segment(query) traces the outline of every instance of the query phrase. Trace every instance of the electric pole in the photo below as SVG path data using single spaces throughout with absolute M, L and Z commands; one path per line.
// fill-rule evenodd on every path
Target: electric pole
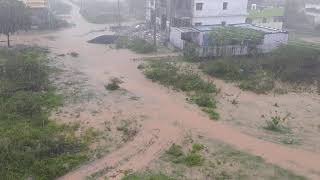
M 120 0 L 118 0 L 118 25 L 120 28 L 121 24 L 121 19 L 120 6 Z
M 154 38 L 153 36 L 154 40 L 154 45 L 156 48 L 157 44 L 157 0 L 155 0 L 155 3 L 154 8 L 155 6 L 154 11 L 154 17 L 155 15 L 154 24 Z

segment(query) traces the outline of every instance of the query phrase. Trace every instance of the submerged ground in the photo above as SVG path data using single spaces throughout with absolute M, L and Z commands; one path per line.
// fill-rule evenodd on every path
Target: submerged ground
M 85 129 L 91 127 L 100 133 L 97 142 L 92 144 L 92 160 L 80 167 L 60 178 L 68 180 L 72 179 L 99 178 L 119 179 L 129 172 L 143 171 L 147 169 L 159 171 L 163 170 L 170 174 L 177 174 L 163 158 L 163 154 L 174 144 L 186 145 L 183 150 L 187 153 L 190 148 L 185 148 L 195 142 L 203 144 L 207 150 L 201 155 L 208 159 L 204 165 L 195 169 L 180 170 L 189 167 L 179 167 L 180 173 L 186 171 L 189 179 L 200 179 L 206 177 L 199 172 L 210 172 L 208 163 L 217 159 L 233 164 L 239 171 L 248 164 L 244 165 L 241 161 L 258 163 L 262 171 L 253 172 L 262 176 L 244 176 L 252 171 L 245 171 L 243 177 L 263 179 L 272 178 L 284 179 L 303 178 L 294 174 L 301 175 L 311 179 L 320 179 L 320 151 L 319 144 L 320 124 L 319 120 L 320 99 L 319 95 L 305 93 L 301 94 L 290 93 L 285 95 L 258 95 L 254 93 L 242 91 L 238 88 L 221 80 L 214 80 L 221 92 L 217 99 L 220 121 L 213 121 L 196 106 L 187 102 L 184 94 L 164 87 L 147 79 L 137 67 L 140 62 L 134 60 L 145 57 L 126 50 L 117 50 L 101 45 L 88 44 L 87 41 L 97 36 L 112 33 L 105 30 L 107 26 L 87 23 L 78 13 L 78 7 L 72 5 L 73 9 L 67 20 L 76 24 L 73 28 L 52 32 L 30 32 L 15 36 L 12 42 L 19 44 L 36 45 L 49 48 L 51 52 L 52 65 L 62 69 L 53 78 L 55 84 L 59 91 L 65 98 L 66 102 L 52 117 L 59 123 L 78 123 Z M 290 113 L 294 120 L 294 128 L 300 144 L 287 145 L 279 143 L 278 139 L 286 138 L 274 136 L 261 128 L 262 115 L 268 116 L 276 111 L 286 114 Z M 120 90 L 114 91 L 106 90 L 105 86 L 113 77 L 121 81 Z M 224 155 L 220 153 L 231 149 L 232 155 L 239 154 L 233 160 L 226 159 L 230 154 Z M 236 98 L 239 103 L 238 107 L 232 104 L 232 100 Z M 166 56 L 171 54 L 154 54 L 149 56 Z M 229 172 L 230 168 L 223 165 L 223 171 Z M 287 172 L 281 168 L 288 169 L 296 174 Z M 184 142 L 191 137 L 192 142 Z M 239 179 L 235 175 L 229 178 Z M 236 159 L 240 156 L 245 159 Z

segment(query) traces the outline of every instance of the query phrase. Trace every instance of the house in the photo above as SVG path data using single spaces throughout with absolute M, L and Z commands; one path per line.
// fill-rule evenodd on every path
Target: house
M 283 27 L 284 12 L 284 8 L 280 7 L 267 7 L 269 8 L 265 8 L 253 9 L 249 10 L 249 14 L 247 20 L 246 18 L 246 23 L 254 24 L 255 25 L 269 27 L 277 29 L 282 29 Z
M 211 46 L 208 39 L 209 35 L 216 30 L 220 30 L 225 27 L 234 27 L 240 31 L 247 30 L 251 32 L 256 32 L 261 33 L 261 41 L 256 46 L 260 53 L 267 53 L 278 47 L 282 44 L 286 44 L 288 40 L 288 33 L 277 28 L 267 27 L 246 23 L 246 21 L 248 14 L 247 12 L 248 0 L 147 0 L 147 8 L 146 19 L 147 23 L 153 26 L 156 24 L 164 31 L 168 33 L 170 43 L 176 48 L 183 49 L 187 47 L 187 45 L 191 44 L 195 45 L 200 56 L 204 57 L 209 56 L 220 56 L 219 48 Z M 233 43 L 224 45 L 224 51 L 228 53 L 228 55 L 245 55 L 251 53 L 252 41 L 254 34 L 247 33 L 249 41 L 245 40 L 238 41 L 237 45 L 233 39 L 229 40 Z
M 247 6 L 248 0 L 147 0 L 147 8 L 146 19 L 147 23 L 151 24 L 155 22 L 163 29 L 169 30 L 170 27 L 186 27 L 204 25 L 222 24 L 223 25 L 236 24 L 245 23 L 247 15 Z
M 218 56 L 217 47 L 210 45 L 209 38 L 210 33 L 216 29 L 226 27 L 219 25 L 212 25 L 210 26 L 205 26 L 183 27 L 182 28 L 176 27 L 171 27 L 170 40 L 172 45 L 180 49 L 184 49 L 187 44 L 191 43 L 197 46 L 197 50 L 200 57 Z M 288 32 L 276 29 L 264 27 L 257 26 L 250 24 L 238 24 L 229 26 L 232 27 L 247 29 L 256 31 L 262 33 L 262 37 L 261 42 L 258 43 L 256 47 L 259 53 L 268 53 L 282 45 L 287 43 L 289 38 Z M 250 44 L 246 44 L 242 42 L 240 43 L 236 43 L 226 44 L 225 48 L 227 55 L 231 56 L 238 55 L 245 55 L 249 54 Z

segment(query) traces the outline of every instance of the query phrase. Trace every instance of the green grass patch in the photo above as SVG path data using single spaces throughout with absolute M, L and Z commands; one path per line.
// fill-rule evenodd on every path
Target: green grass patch
M 73 168 L 88 160 L 87 149 L 88 141 L 83 142 L 75 135 L 76 127 L 71 125 L 59 125 L 49 119 L 50 113 L 64 102 L 62 97 L 56 94 L 49 80 L 49 75 L 50 69 L 47 65 L 46 52 L 37 48 L 23 48 L 21 49 L 2 50 L 0 53 L 4 60 L 0 65 L 0 135 L 0 174 L 3 179 L 25 179 L 29 178 L 43 180 L 47 180 L 54 179 L 64 174 Z
M 310 47 L 293 45 L 286 45 L 288 46 L 283 46 L 276 50 L 268 54 L 262 55 L 258 57 L 254 56 L 250 57 L 239 57 L 235 58 L 229 57 L 223 58 L 216 60 L 203 62 L 200 67 L 206 74 L 226 80 L 237 82 L 241 89 L 248 90 L 258 93 L 267 93 L 275 88 L 275 82 L 278 81 L 294 84 L 309 85 L 314 85 L 320 78 L 320 51 Z
M 135 173 L 127 175 L 126 176 L 121 179 L 123 180 L 174 180 L 174 178 L 172 178 L 162 173 L 145 172 L 140 172 L 142 173 Z
M 216 86 L 211 82 L 203 80 L 201 76 L 197 73 L 190 69 L 183 67 L 179 67 L 175 62 L 171 62 L 163 60 L 156 60 L 152 61 L 148 61 L 144 66 L 143 73 L 144 71 L 145 76 L 155 82 L 157 82 L 168 87 L 171 87 L 176 90 L 180 90 L 188 93 L 190 97 L 190 102 L 196 103 L 199 107 L 207 109 L 203 112 L 213 112 L 216 108 L 216 102 L 214 99 L 214 95 L 218 93 Z M 215 116 L 209 116 L 212 118 Z
M 192 150 L 186 154 L 183 150 L 181 146 L 174 144 L 166 151 L 165 155 L 165 159 L 172 162 L 176 164 L 183 164 L 190 167 L 195 166 L 200 166 L 203 164 L 204 160 L 203 156 L 200 154 L 199 153 L 202 149 L 203 151 L 204 146 L 200 144 L 195 144 L 192 146 Z
M 116 48 L 120 49 L 121 48 L 126 48 L 131 50 L 137 53 L 146 54 L 154 52 L 156 52 L 157 49 L 156 48 L 153 44 L 143 39 L 136 37 L 132 39 L 131 39 L 128 37 L 121 37 L 114 43 L 116 44 Z

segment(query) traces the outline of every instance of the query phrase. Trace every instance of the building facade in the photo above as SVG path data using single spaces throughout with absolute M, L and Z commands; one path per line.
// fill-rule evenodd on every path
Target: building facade
M 186 27 L 190 26 L 211 25 L 215 25 L 219 24 L 226 25 L 245 23 L 247 15 L 247 6 L 248 0 L 147 0 L 146 20 L 149 24 L 156 23 L 164 29 L 168 29 L 171 27 Z
M 208 35 L 216 28 L 222 27 L 217 25 L 215 26 L 199 26 L 186 28 L 184 27 L 180 28 L 176 27 L 171 27 L 170 40 L 173 46 L 180 49 L 184 49 L 189 42 L 197 46 L 197 51 L 200 57 L 208 57 L 219 56 L 218 54 L 217 47 L 211 47 L 209 42 Z M 263 33 L 263 38 L 260 44 L 257 45 L 257 51 L 260 53 L 267 53 L 272 51 L 276 49 L 283 44 L 287 44 L 288 40 L 288 32 L 265 27 L 257 26 L 250 24 L 240 24 L 236 25 L 230 25 L 230 26 L 255 30 Z M 225 47 L 227 56 L 232 56 L 245 55 L 249 54 L 249 45 L 231 44 L 226 46 Z
M 225 25 L 245 23 L 246 18 L 247 14 L 247 8 L 248 0 L 194 0 L 193 3 L 192 15 L 193 14 L 192 20 L 192 24 L 195 25 L 211 25 L 220 24 Z

